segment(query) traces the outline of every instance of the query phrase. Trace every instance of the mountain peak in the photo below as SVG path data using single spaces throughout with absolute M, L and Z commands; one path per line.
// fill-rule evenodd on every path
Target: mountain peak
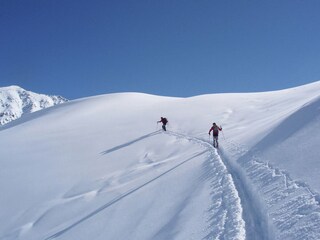
M 24 90 L 24 91 L 26 90 L 21 87 L 17 85 L 9 85 L 11 86 L 1 87 L 0 90 L 1 91 L 16 90 Z
M 59 104 L 66 102 L 68 100 L 60 96 L 53 95 L 51 96 L 35 93 L 24 89 L 16 85 L 9 86 L 0 88 L 0 125 L 3 125 L 21 117 L 23 115 L 27 113 L 31 113 L 37 111 Z

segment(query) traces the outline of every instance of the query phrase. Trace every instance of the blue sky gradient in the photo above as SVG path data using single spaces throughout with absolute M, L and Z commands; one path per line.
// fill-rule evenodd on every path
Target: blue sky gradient
M 320 80 L 320 0 L 271 0 L 265 1 L 243 0 L 121 0 L 2 0 L 0 4 L 0 86 L 18 85 L 32 91 L 49 94 L 59 94 L 70 99 L 114 92 L 142 92 L 160 95 L 185 97 L 209 93 L 266 91 L 286 88 Z

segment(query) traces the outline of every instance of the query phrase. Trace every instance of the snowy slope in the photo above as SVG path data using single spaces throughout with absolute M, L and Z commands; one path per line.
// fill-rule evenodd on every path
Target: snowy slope
M 30 113 L 37 111 L 59 104 L 63 103 L 67 101 L 66 99 L 60 96 L 50 96 L 41 94 L 37 94 L 29 91 L 27 91 L 20 87 L 16 86 L 12 86 L 8 87 L 4 87 L 0 88 L 0 125 L 3 125 L 16 119 L 20 118 L 23 114 Z
M 0 239 L 139 239 L 316 239 L 320 239 L 319 172 L 320 167 L 319 128 L 319 103 L 320 81 L 300 87 L 274 92 L 206 95 L 189 98 L 169 98 L 136 93 L 111 94 L 76 100 L 34 113 L 0 128 L 0 191 Z M 220 136 L 220 150 L 214 149 L 209 142 L 208 131 L 213 121 L 223 126 L 223 132 Z M 169 120 L 168 132 L 163 133 L 155 122 L 165 115 Z

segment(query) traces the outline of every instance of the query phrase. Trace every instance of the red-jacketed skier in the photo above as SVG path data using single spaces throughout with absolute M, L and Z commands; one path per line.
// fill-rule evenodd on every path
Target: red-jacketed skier
M 213 146 L 217 148 L 218 146 L 218 139 L 219 131 L 222 131 L 222 127 L 220 125 L 220 127 L 215 124 L 217 123 L 213 123 L 212 127 L 210 129 L 208 134 L 210 135 L 212 130 L 213 134 Z
M 163 117 L 161 117 L 161 120 L 156 123 L 160 123 L 161 121 L 162 125 L 162 128 L 165 132 L 166 130 L 166 125 L 168 122 L 167 118 Z

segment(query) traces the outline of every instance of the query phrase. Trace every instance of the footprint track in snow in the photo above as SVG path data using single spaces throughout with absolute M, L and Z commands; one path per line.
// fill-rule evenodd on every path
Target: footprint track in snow
M 255 195 L 256 201 L 261 203 L 264 208 L 265 214 L 268 218 L 270 227 L 274 233 L 273 239 L 297 239 L 301 240 L 310 239 L 320 239 L 320 212 L 319 195 L 310 189 L 305 183 L 293 180 L 288 173 L 274 167 L 267 162 L 262 161 L 256 154 L 233 142 L 227 142 L 226 147 L 229 152 L 235 152 L 234 156 L 239 155 L 235 160 L 243 173 L 243 177 L 248 184 L 248 189 L 251 189 L 251 194 Z

